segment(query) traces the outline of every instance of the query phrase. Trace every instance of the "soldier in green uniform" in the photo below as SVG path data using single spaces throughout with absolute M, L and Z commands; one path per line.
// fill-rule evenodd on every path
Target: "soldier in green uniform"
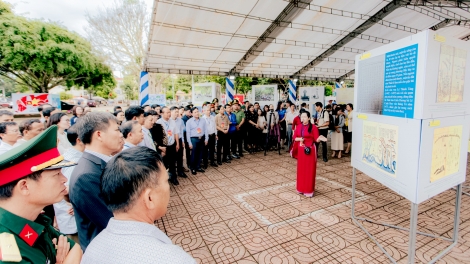
M 60 169 L 77 164 L 65 161 L 58 151 L 57 146 L 57 126 L 52 126 L 39 135 L 25 143 L 5 153 L 0 156 L 0 263 L 43 263 L 47 264 L 80 263 L 82 252 L 79 246 L 55 229 L 52 225 L 52 220 L 41 213 L 45 206 L 61 201 L 67 193 L 67 189 L 65 185 L 67 178 L 63 176 Z

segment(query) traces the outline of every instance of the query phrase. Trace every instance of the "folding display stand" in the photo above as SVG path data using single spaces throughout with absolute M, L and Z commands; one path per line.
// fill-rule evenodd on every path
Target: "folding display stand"
M 456 190 L 457 190 L 455 204 L 455 209 L 453 231 L 453 237 L 449 238 L 421 232 L 417 231 L 418 209 L 418 204 L 411 202 L 410 225 L 409 229 L 402 227 L 374 221 L 370 219 L 358 217 L 355 216 L 355 202 L 356 180 L 356 168 L 353 167 L 352 190 L 352 194 L 351 217 L 354 223 L 359 226 L 390 260 L 393 263 L 397 263 L 375 238 L 358 220 L 364 221 L 409 232 L 408 257 L 408 263 L 413 264 L 415 263 L 416 244 L 416 236 L 418 234 L 435 238 L 439 238 L 453 243 L 441 252 L 428 263 L 434 263 L 450 251 L 458 242 L 459 221 L 460 215 L 460 209 L 462 190 L 462 184 L 457 185 Z

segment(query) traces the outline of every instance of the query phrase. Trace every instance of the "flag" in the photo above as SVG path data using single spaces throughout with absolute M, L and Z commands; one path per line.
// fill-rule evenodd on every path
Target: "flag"
M 234 98 L 235 91 L 234 90 L 234 85 L 232 81 L 228 78 L 226 78 L 226 103 L 232 102 Z
M 139 100 L 140 106 L 146 105 L 149 100 L 149 91 L 148 72 L 142 71 L 140 77 L 140 89 Z
M 289 101 L 290 101 L 295 104 L 296 100 L 297 100 L 296 96 L 297 88 L 293 81 L 291 80 L 288 81 L 289 85 L 289 93 L 288 91 L 289 97 Z

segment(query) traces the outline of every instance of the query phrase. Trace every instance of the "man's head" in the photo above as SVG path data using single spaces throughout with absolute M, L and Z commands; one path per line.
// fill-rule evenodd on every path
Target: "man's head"
M 14 118 L 13 120 L 13 113 L 7 110 L 0 110 L 0 123 L 5 122 L 13 122 Z
M 100 151 L 100 153 L 107 155 L 111 155 L 120 151 L 123 145 L 123 136 L 119 129 L 116 118 L 112 114 L 103 112 L 92 112 L 78 119 L 77 126 L 78 124 L 78 132 L 80 140 L 87 146 Z
M 329 112 L 332 111 L 332 106 L 331 105 L 327 105 L 325 108 L 325 110 Z
M 42 113 L 43 113 L 43 115 L 46 120 L 47 121 L 51 115 L 55 114 L 56 113 L 60 113 L 60 109 L 59 111 L 57 108 L 50 106 L 52 107 L 45 108 Z
M 152 110 L 154 110 L 158 107 L 160 106 L 157 104 L 152 104 L 151 107 Z
M 38 135 L 45 130 L 44 126 L 40 121 L 39 119 L 28 119 L 21 124 L 20 129 L 21 131 L 22 129 L 23 139 L 25 140 L 29 140 Z
M 52 107 L 50 104 L 41 104 L 43 105 L 39 105 L 37 109 L 38 109 L 38 111 L 42 116 L 42 113 L 44 109 Z
M 164 120 L 167 121 L 170 119 L 171 115 L 171 110 L 167 107 L 166 106 L 162 108 L 161 111 L 161 115 Z
M 272 113 L 275 109 L 274 105 L 272 104 L 271 105 L 270 103 L 269 108 Z
M 0 123 L 0 137 L 2 140 L 10 145 L 14 145 L 17 141 L 17 140 L 21 138 L 21 134 L 18 127 L 17 123 L 13 122 L 2 122 L 4 123 Z
M 76 124 L 72 126 L 67 130 L 67 138 L 68 140 L 75 149 L 81 152 L 83 152 L 85 148 L 85 146 L 81 140 L 79 139 L 78 132 L 78 125 Z
M 248 109 L 248 108 L 250 104 L 251 103 L 247 100 L 245 100 L 244 103 L 246 109 Z
M 149 111 L 144 113 L 144 124 L 142 126 L 148 129 L 151 129 L 153 126 L 155 122 L 154 121 L 155 117 L 152 112 L 156 112 L 152 110 Z
M 307 105 L 306 103 L 302 103 L 301 106 L 301 108 L 306 109 Z
M 203 110 L 203 114 L 208 117 L 209 117 L 211 113 L 211 109 L 210 106 L 206 106 L 201 110 Z
M 150 105 L 146 105 L 142 106 L 142 107 L 144 111 L 144 112 L 148 112 L 148 111 L 152 110 Z
M 230 104 L 226 104 L 225 107 L 225 111 L 229 114 L 232 112 L 232 108 Z
M 199 109 L 196 107 L 194 107 L 190 110 L 192 110 L 192 116 L 197 119 L 200 117 Z
M 113 111 L 113 112 L 122 111 L 122 107 L 120 106 L 114 106 Z
M 184 109 L 184 114 L 189 117 L 193 116 L 192 115 L 191 108 L 190 106 L 186 106 Z
M 291 103 L 289 103 L 289 107 L 292 112 L 296 111 L 295 110 L 295 104 Z
M 256 110 L 259 109 L 260 109 L 260 107 L 259 102 L 255 102 L 254 105 L 254 106 Z
M 144 135 L 142 131 L 142 127 L 137 121 L 133 120 L 134 121 L 128 121 L 121 125 L 120 129 L 126 141 L 134 145 L 138 145 L 144 139 Z
M 67 193 L 65 184 L 68 179 L 61 174 L 61 168 L 76 165 L 76 163 L 64 161 L 57 148 L 57 126 L 52 126 L 36 137 L 23 144 L 22 147 L 14 148 L 8 152 L 0 156 L 0 206 L 4 207 L 13 208 L 20 207 L 38 210 L 38 212 L 45 206 L 61 201 Z
M 144 122 L 144 110 L 139 106 L 130 106 L 125 112 L 125 116 L 127 121 L 134 120 L 138 121 L 142 126 Z
M 184 107 L 180 107 L 178 111 L 178 114 L 181 118 L 183 116 L 184 112 Z
M 116 217 L 123 214 L 130 215 L 150 223 L 152 223 L 165 215 L 169 201 L 170 195 L 170 188 L 168 182 L 168 174 L 163 164 L 161 156 L 156 152 L 146 147 L 142 147 L 138 146 L 121 152 L 108 162 L 101 178 L 101 191 L 104 201 Z
M 320 102 L 316 102 L 315 104 L 315 108 L 317 112 L 321 111 L 323 107 L 323 104 Z
M 172 106 L 170 109 L 171 115 L 171 119 L 175 119 L 174 120 L 178 117 L 178 112 L 179 110 L 177 106 Z

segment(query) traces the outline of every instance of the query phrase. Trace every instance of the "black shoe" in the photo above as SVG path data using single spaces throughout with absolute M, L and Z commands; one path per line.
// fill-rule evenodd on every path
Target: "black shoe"
M 232 154 L 232 158 L 236 159 L 240 159 L 240 157 L 234 154 Z
M 226 160 L 223 162 L 227 163 L 231 163 L 231 161 L 230 160 Z
M 230 156 L 227 156 L 227 160 L 232 160 L 232 156 L 228 155 Z
M 204 170 L 208 168 L 208 165 L 203 165 L 203 168 Z
M 188 178 L 188 176 L 183 172 L 181 173 L 179 173 L 178 176 L 184 178 Z
M 205 171 L 205 170 L 201 168 L 196 170 L 198 172 L 204 173 Z
M 328 162 L 328 159 L 327 158 L 323 158 L 323 159 L 324 162 Z
M 217 161 L 218 166 L 222 166 L 223 164 L 223 163 L 219 161 L 218 163 Z
M 169 182 L 176 186 L 180 184 L 179 183 L 177 179 L 175 178 L 170 178 Z
M 191 170 L 191 172 L 194 176 L 195 175 L 197 174 L 196 170 Z
M 218 165 L 214 162 L 213 162 L 209 164 L 213 167 L 218 167 Z
M 242 157 L 243 157 L 245 156 L 241 153 L 237 156 Z

